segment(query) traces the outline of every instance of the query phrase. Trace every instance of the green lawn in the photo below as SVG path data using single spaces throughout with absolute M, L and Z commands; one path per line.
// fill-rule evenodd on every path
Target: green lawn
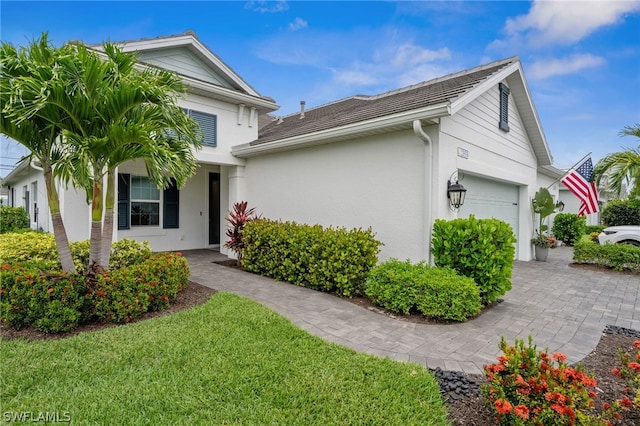
M 176 314 L 101 331 L 59 340 L 30 342 L 22 341 L 2 341 L 0 348 L 0 412 L 48 412 L 69 413 L 73 424 L 163 425 L 220 424 L 322 424 L 447 425 L 446 409 L 441 399 L 435 379 L 425 368 L 362 354 L 335 344 L 328 343 L 301 330 L 271 310 L 247 299 L 227 293 L 218 293 L 204 305 Z

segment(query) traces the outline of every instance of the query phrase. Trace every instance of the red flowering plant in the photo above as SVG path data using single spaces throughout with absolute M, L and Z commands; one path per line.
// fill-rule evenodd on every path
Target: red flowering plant
M 627 380 L 627 386 L 624 391 L 632 398 L 624 397 L 615 402 L 623 408 L 631 408 L 632 406 L 636 409 L 640 409 L 640 340 L 634 341 L 634 342 L 634 347 L 636 352 L 633 361 L 631 354 L 619 349 L 618 350 L 621 367 L 612 369 L 612 373 L 617 376 Z
M 609 418 L 617 417 L 617 404 L 607 407 L 601 415 L 596 415 L 594 402 L 596 382 L 592 375 L 585 373 L 579 364 L 575 367 L 571 367 L 566 363 L 567 357 L 561 353 L 554 353 L 550 356 L 547 350 L 539 352 L 529 336 L 528 346 L 521 340 L 516 340 L 514 346 L 509 346 L 503 337 L 499 346 L 503 353 L 498 359 L 498 363 L 484 366 L 488 384 L 483 386 L 483 395 L 486 401 L 495 412 L 498 420 L 503 425 L 610 425 Z

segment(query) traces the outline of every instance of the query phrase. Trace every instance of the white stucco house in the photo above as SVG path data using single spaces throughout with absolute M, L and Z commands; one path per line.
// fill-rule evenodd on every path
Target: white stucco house
M 431 229 L 436 218 L 495 217 L 510 222 L 517 237 L 517 259 L 532 259 L 531 237 L 534 231 L 531 199 L 539 187 L 553 183 L 557 173 L 518 57 L 513 57 L 375 96 L 359 95 L 305 110 L 282 118 L 271 115 L 278 107 L 274 100 L 257 92 L 190 32 L 181 35 L 123 43 L 124 50 L 136 52 L 141 63 L 176 71 L 189 87 L 189 95 L 181 104 L 203 128 L 206 145 L 196 153 L 201 167 L 184 189 L 157 190 L 147 179 L 143 163 L 130 162 L 119 168 L 116 238 L 148 240 L 154 250 L 180 250 L 202 248 L 223 248 L 226 215 L 233 202 L 247 200 L 263 217 L 332 226 L 372 228 L 384 245 L 379 258 L 429 259 Z M 4 179 L 11 205 L 24 205 L 30 213 L 34 227 L 51 230 L 43 179 L 37 168 L 23 164 Z M 60 187 L 61 210 L 71 241 L 89 237 L 90 216 L 84 193 Z M 467 189 L 466 201 L 458 210 L 451 207 L 447 197 L 448 180 L 457 180 Z

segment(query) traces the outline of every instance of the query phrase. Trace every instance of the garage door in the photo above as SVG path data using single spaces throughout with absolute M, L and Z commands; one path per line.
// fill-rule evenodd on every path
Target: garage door
M 460 207 L 459 213 L 459 217 L 464 218 L 471 214 L 478 218 L 496 218 L 509 223 L 512 227 L 516 236 L 518 236 L 518 226 L 519 208 L 518 204 L 519 194 L 519 190 L 518 186 L 481 178 L 474 176 L 466 175 L 459 181 L 467 190 L 464 205 Z

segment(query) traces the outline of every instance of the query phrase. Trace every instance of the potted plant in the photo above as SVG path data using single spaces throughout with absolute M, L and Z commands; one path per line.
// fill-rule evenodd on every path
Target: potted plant
M 551 236 L 547 233 L 549 226 L 544 223 L 545 219 L 555 212 L 563 209 L 563 202 L 554 202 L 553 198 L 547 188 L 541 187 L 536 193 L 532 203 L 534 213 L 538 214 L 539 218 L 539 224 L 534 237 L 531 241 L 535 248 L 535 256 L 537 261 L 546 261 L 549 248 L 554 248 L 557 244 L 555 237 Z

